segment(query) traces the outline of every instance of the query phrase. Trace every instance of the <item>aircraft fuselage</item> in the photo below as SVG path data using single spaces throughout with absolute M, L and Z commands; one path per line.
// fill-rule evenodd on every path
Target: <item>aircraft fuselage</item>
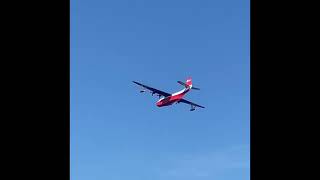
M 178 101 L 182 99 L 185 94 L 191 89 L 188 88 L 186 88 L 182 90 L 171 95 L 172 96 L 165 97 L 160 99 L 156 104 L 158 107 L 168 106 L 173 104 Z

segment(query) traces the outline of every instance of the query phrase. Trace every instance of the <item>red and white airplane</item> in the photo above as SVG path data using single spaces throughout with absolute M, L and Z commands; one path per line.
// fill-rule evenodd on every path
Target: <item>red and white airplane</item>
M 185 83 L 178 81 L 177 82 L 182 85 L 186 87 L 180 91 L 177 92 L 172 94 L 164 92 L 148 86 L 142 84 L 135 81 L 132 81 L 136 84 L 142 87 L 143 89 L 140 91 L 141 93 L 146 91 L 146 89 L 150 91 L 153 94 L 151 95 L 157 94 L 158 97 L 159 95 L 159 99 L 156 104 L 159 107 L 168 106 L 173 104 L 174 103 L 178 103 L 182 102 L 183 103 L 190 104 L 191 106 L 190 112 L 195 110 L 195 107 L 199 107 L 204 108 L 204 107 L 189 101 L 183 99 L 184 95 L 192 89 L 196 90 L 200 90 L 201 89 L 192 86 L 192 79 L 190 78 L 188 78 Z M 162 98 L 160 97 L 163 96 Z

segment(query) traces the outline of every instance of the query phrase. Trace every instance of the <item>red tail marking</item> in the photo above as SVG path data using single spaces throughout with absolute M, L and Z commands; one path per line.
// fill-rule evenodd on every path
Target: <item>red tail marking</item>
M 190 86 L 192 85 L 192 78 L 191 77 L 187 79 L 186 82 L 187 85 Z

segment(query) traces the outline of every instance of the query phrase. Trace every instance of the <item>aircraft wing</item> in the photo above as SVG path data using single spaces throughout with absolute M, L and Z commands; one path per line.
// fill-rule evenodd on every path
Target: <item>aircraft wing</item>
M 164 97 L 171 96 L 171 94 L 169 93 L 164 92 L 148 86 L 142 84 L 134 81 L 133 82 L 138 85 L 143 87 L 144 88 L 149 90 L 153 93 L 154 93 L 164 96 Z
M 182 99 L 178 101 L 181 102 L 195 106 L 203 108 L 206 108 L 204 107 L 199 105 L 192 102 L 188 101 L 184 99 Z

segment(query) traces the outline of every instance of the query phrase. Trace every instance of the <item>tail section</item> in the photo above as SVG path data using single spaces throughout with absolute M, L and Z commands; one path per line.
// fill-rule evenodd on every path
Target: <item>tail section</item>
M 191 77 L 187 79 L 185 85 L 186 83 L 187 87 L 192 88 L 192 78 Z
M 177 81 L 178 83 L 184 86 L 185 86 L 185 88 L 197 90 L 201 90 L 199 88 L 193 87 L 192 82 L 192 78 L 190 77 L 188 78 L 187 79 L 185 83 L 184 83 L 180 81 Z

